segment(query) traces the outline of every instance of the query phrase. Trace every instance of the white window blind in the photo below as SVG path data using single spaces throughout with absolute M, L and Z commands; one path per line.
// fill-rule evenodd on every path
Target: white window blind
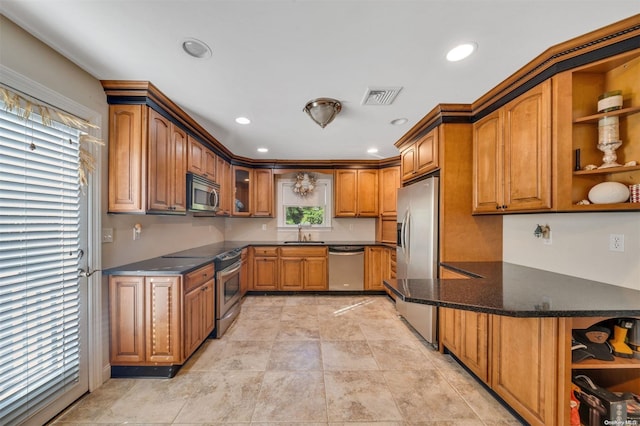
M 79 131 L 57 122 L 44 126 L 40 116 L 33 112 L 27 122 L 21 115 L 23 111 L 7 111 L 0 99 L 0 425 L 18 423 L 79 379 L 79 282 L 78 277 L 80 188 L 78 183 Z

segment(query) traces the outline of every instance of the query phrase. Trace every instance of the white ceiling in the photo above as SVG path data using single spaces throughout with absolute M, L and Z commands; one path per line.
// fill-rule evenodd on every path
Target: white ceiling
M 371 159 L 392 157 L 399 154 L 393 144 L 438 103 L 471 103 L 553 45 L 639 13 L 639 0 L 470 0 L 390 0 L 231 0 L 0 0 L 2 13 L 100 80 L 149 80 L 235 154 L 256 159 Z M 301 111 L 306 102 L 317 97 L 335 97 L 343 103 L 343 111 L 323 130 Z M 361 102 L 368 86 L 400 86 L 404 87 L 391 106 L 363 106 Z M 201 61 L 187 56 L 181 49 L 181 42 L 190 36 L 206 42 L 213 49 L 213 57 Z M 475 55 L 465 61 L 449 64 L 444 58 L 447 50 L 462 41 L 475 41 L 479 47 Z M 245 127 L 233 122 L 236 116 L 248 116 L 253 122 Z M 392 126 L 389 121 L 403 116 L 409 120 L 404 126 Z M 377 155 L 366 154 L 371 146 L 380 149 Z M 256 152 L 258 146 L 270 149 L 266 155 Z

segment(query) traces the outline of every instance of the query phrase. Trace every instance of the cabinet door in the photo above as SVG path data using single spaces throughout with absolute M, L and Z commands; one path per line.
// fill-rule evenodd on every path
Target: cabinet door
M 195 351 L 202 341 L 202 337 L 204 332 L 203 328 L 204 306 L 204 295 L 200 287 L 199 287 L 184 295 L 184 351 L 185 357 L 189 356 Z
M 495 111 L 474 124 L 473 129 L 473 212 L 494 213 L 499 212 L 503 202 L 503 181 L 502 172 L 503 168 L 502 141 L 502 126 L 501 111 Z
M 403 150 L 400 155 L 401 157 L 401 166 L 402 180 L 406 181 L 411 179 L 417 175 L 416 162 L 417 162 L 415 144 Z
M 437 127 L 429 132 L 415 143 L 416 157 L 416 172 L 418 175 L 427 173 L 438 168 L 438 146 Z
M 304 258 L 298 257 L 280 257 L 280 275 L 279 290 L 303 290 L 304 272 Z
M 220 195 L 219 210 L 216 215 L 228 216 L 231 214 L 231 210 L 233 190 L 233 183 L 231 165 L 222 158 L 222 157 L 217 156 L 216 173 L 216 177 L 215 181 L 220 185 Z
M 303 286 L 305 290 L 326 290 L 328 287 L 328 264 L 326 256 L 324 257 L 307 257 L 304 262 L 304 279 Z
M 240 281 L 240 285 L 241 297 L 243 297 L 247 292 L 249 288 L 249 260 L 248 249 L 242 249 L 241 260 Z
M 461 343 L 459 355 L 462 362 L 482 380 L 486 383 L 488 382 L 488 314 L 469 311 L 461 311 L 462 326 Z
M 109 151 L 108 208 L 109 212 L 125 213 L 143 213 L 146 209 L 146 197 L 147 177 L 144 171 L 144 167 L 147 150 L 146 142 L 142 137 L 142 125 L 145 120 L 146 110 L 142 105 L 109 105 Z
M 445 346 L 448 350 L 458 356 L 460 355 L 461 339 L 460 331 L 461 329 L 461 311 L 457 309 L 447 308 L 441 308 L 437 311 L 439 312 L 440 332 L 440 337 L 441 345 Z
M 215 181 L 217 176 L 216 174 L 217 168 L 217 156 L 213 152 L 206 148 L 205 147 L 204 156 L 204 176 L 209 179 Z
M 270 291 L 277 290 L 278 286 L 278 257 L 263 257 L 257 256 L 254 258 L 253 275 L 253 290 L 259 290 Z
M 357 175 L 357 216 L 362 217 L 374 217 L 378 216 L 378 170 L 358 170 Z
M 172 166 L 171 162 L 172 156 L 172 139 L 170 122 L 154 110 L 149 109 L 149 179 L 148 177 L 149 187 L 148 194 L 149 200 L 148 204 L 149 210 L 156 211 L 169 211 L 172 200 L 172 183 L 171 172 Z
M 212 332 L 215 326 L 215 282 L 213 279 L 204 284 L 201 290 L 203 298 L 203 331 L 202 340 L 206 339 L 208 335 Z
M 205 159 L 204 154 L 206 149 L 203 145 L 196 140 L 190 136 L 188 136 L 188 157 L 187 164 L 188 162 L 187 170 L 192 173 L 200 175 L 204 175 L 205 165 Z
M 397 216 L 397 190 L 400 186 L 400 169 L 398 165 L 394 167 L 384 168 L 379 171 L 379 214 L 383 216 Z
M 499 395 L 525 419 L 532 425 L 548 425 L 557 424 L 556 420 L 555 401 L 557 401 L 558 359 L 558 348 L 557 344 L 558 318 L 518 318 L 492 315 L 492 352 L 491 387 Z
M 186 132 L 171 123 L 171 136 L 172 140 L 171 147 L 171 167 L 167 172 L 171 175 L 170 188 L 170 210 L 174 212 L 186 212 L 186 175 L 187 153 L 187 136 Z
M 232 199 L 233 206 L 232 211 L 233 216 L 251 216 L 251 182 L 252 176 L 251 169 L 238 166 L 233 166 L 233 179 L 234 195 Z
M 384 288 L 383 280 L 388 270 L 389 272 L 389 257 L 385 255 L 385 247 L 377 247 L 367 246 L 365 249 L 365 277 L 364 290 L 383 290 Z
M 357 182 L 358 176 L 356 170 L 335 170 L 335 188 L 334 201 L 335 217 L 357 217 L 357 199 L 358 189 Z
M 253 169 L 253 184 L 251 188 L 253 199 L 252 208 L 253 206 L 252 216 L 265 217 L 273 217 L 274 192 L 273 189 L 274 185 L 273 178 L 273 174 L 271 169 Z
M 504 141 L 504 203 L 507 207 L 507 211 L 518 210 L 547 209 L 551 207 L 551 132 L 550 128 L 551 114 L 551 81 L 547 80 L 505 106 Z
M 146 362 L 181 363 L 183 359 L 182 355 L 181 310 L 180 304 L 182 293 L 180 277 L 146 277 L 145 282 L 145 303 L 146 319 L 145 324 L 146 346 Z
M 116 365 L 125 365 L 133 363 L 140 363 L 145 361 L 145 351 L 144 314 L 145 310 L 144 295 L 144 277 L 134 276 L 110 276 L 109 281 L 109 320 L 110 342 L 110 363 Z

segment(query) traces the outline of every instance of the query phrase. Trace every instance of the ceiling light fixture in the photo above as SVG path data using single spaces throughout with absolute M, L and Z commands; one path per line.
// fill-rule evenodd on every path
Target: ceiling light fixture
M 398 126 L 402 125 L 408 122 L 408 119 L 406 118 L 398 118 L 391 121 L 390 124 L 397 126 Z
M 242 117 L 237 117 L 235 120 L 235 122 L 242 125 L 246 125 L 251 123 L 250 119 L 246 117 L 244 117 L 240 116 Z
M 192 38 L 186 38 L 182 43 L 182 47 L 185 52 L 189 55 L 196 58 L 200 59 L 204 59 L 208 58 L 212 56 L 212 51 L 209 46 L 205 43 L 199 40 Z
M 378 149 L 376 148 L 369 148 L 367 151 L 367 153 L 372 154 L 378 153 Z
M 329 98 L 320 98 L 309 101 L 302 110 L 307 113 L 311 118 L 315 122 L 323 128 L 331 122 L 341 110 L 341 103 L 337 100 Z
M 257 151 L 261 153 L 267 153 L 269 151 L 268 148 L 260 147 L 261 148 L 257 148 Z
M 477 44 L 473 42 L 464 43 L 457 46 L 452 49 L 447 53 L 446 58 L 449 61 L 454 62 L 459 61 L 466 58 L 472 54 L 477 48 Z

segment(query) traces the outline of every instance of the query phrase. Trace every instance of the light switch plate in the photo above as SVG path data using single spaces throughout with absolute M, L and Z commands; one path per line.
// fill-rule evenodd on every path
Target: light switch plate
M 113 228 L 103 228 L 102 231 L 102 243 L 112 243 L 113 241 Z

